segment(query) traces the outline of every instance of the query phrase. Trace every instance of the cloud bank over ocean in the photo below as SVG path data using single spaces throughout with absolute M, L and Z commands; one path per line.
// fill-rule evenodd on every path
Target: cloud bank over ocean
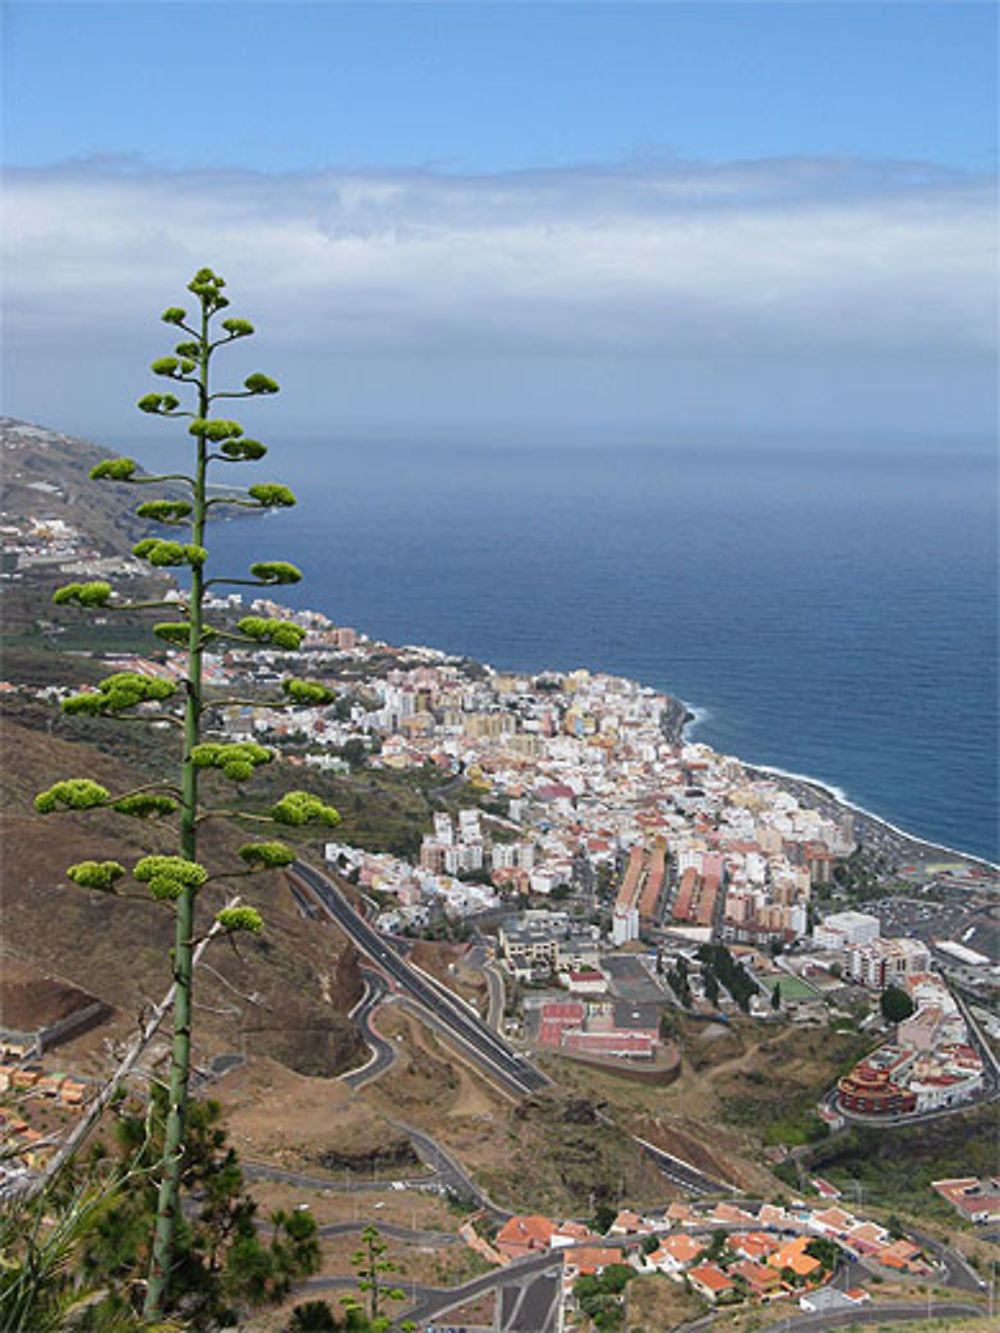
M 838 428 L 868 409 L 875 423 L 904 428 L 929 411 L 966 429 L 988 429 L 996 336 L 993 180 L 917 163 L 798 158 L 714 165 L 669 161 L 461 177 L 427 170 L 278 174 L 160 169 L 131 160 L 97 160 L 9 172 L 6 184 L 7 411 L 43 413 L 48 401 L 68 425 L 74 401 L 87 419 L 115 425 L 119 417 L 100 403 L 125 380 L 143 388 L 136 347 L 157 354 L 156 306 L 174 302 L 192 270 L 207 262 L 226 274 L 240 307 L 267 336 L 258 353 L 295 385 L 299 427 L 328 403 L 331 381 L 347 420 L 371 419 L 379 407 L 434 424 L 434 410 L 472 421 L 501 393 L 500 416 L 574 421 L 580 413 L 645 422 L 674 419 L 713 424 L 738 411 L 766 424 L 768 396 L 784 393 L 786 414 Z

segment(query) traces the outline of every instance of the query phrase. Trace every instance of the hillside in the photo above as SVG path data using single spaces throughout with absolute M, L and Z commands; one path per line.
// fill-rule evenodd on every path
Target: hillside
M 121 762 L 83 743 L 72 743 L 3 720 L 0 834 L 4 849 L 2 880 L 3 953 L 37 975 L 81 990 L 115 1008 L 114 1029 L 130 1031 L 143 1000 L 157 1000 L 169 986 L 168 951 L 173 926 L 167 913 L 147 900 L 117 901 L 67 882 L 64 869 L 77 860 L 113 858 L 128 863 L 151 851 L 172 851 L 169 830 L 111 814 L 37 816 L 30 807 L 33 795 L 59 777 L 87 774 L 117 789 L 142 777 Z M 270 1057 L 302 1073 L 331 1075 L 363 1058 L 361 1041 L 346 1014 L 362 993 L 354 953 L 338 933 L 303 921 L 279 874 L 239 882 L 239 891 L 264 914 L 267 927 L 262 939 L 241 944 L 238 952 L 221 942 L 208 957 L 197 980 L 196 1064 L 228 1050 Z M 203 859 L 210 869 L 233 869 L 232 851 L 244 838 L 222 825 L 207 825 Z M 223 885 L 205 905 L 221 905 Z
M 7 417 L 0 417 L 0 448 L 3 462 L 0 471 L 0 512 L 17 517 L 33 513 L 64 520 L 90 536 L 103 556 L 124 555 L 148 527 L 133 512 L 138 501 L 136 491 L 126 486 L 96 485 L 89 478 L 89 471 L 104 458 L 116 456 L 114 451 L 54 430 Z

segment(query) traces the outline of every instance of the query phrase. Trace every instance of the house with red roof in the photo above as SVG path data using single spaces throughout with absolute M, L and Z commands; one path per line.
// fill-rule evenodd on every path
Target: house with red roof
M 495 1248 L 506 1261 L 522 1258 L 535 1251 L 549 1249 L 552 1236 L 556 1228 L 553 1221 L 541 1215 L 515 1215 L 508 1220 L 496 1235 Z
M 782 1242 L 775 1236 L 760 1232 L 749 1232 L 729 1235 L 728 1245 L 734 1253 L 751 1262 L 758 1263 L 780 1248 Z
M 706 1299 L 714 1304 L 723 1295 L 736 1290 L 735 1285 L 722 1269 L 711 1263 L 705 1263 L 689 1270 L 687 1276 L 693 1288 Z
M 642 1232 L 647 1234 L 651 1229 L 639 1214 L 627 1209 L 623 1209 L 617 1215 L 609 1230 L 609 1234 L 618 1235 L 632 1235 Z
M 773 1268 L 752 1261 L 747 1258 L 729 1268 L 729 1272 L 738 1277 L 746 1284 L 751 1294 L 761 1299 L 778 1294 L 784 1289 L 780 1273 Z
M 585 1274 L 592 1275 L 602 1273 L 606 1267 L 622 1262 L 622 1253 L 617 1247 L 597 1246 L 593 1247 L 583 1247 L 565 1250 L 564 1273 L 567 1279 L 573 1280 L 577 1277 Z
M 797 1277 L 804 1278 L 812 1276 L 821 1266 L 820 1261 L 805 1252 L 812 1239 L 803 1235 L 788 1242 L 766 1258 L 767 1264 L 777 1270 L 790 1269 Z
M 599 1238 L 583 1224 L 568 1220 L 561 1224 L 554 1230 L 550 1239 L 550 1248 L 560 1248 L 571 1245 L 585 1244 L 591 1242 L 596 1242 Z
M 658 1251 L 653 1252 L 653 1256 L 660 1255 L 655 1264 L 663 1271 L 670 1273 L 677 1272 L 693 1263 L 705 1248 L 704 1240 L 685 1233 L 678 1233 L 667 1237 L 662 1240 Z

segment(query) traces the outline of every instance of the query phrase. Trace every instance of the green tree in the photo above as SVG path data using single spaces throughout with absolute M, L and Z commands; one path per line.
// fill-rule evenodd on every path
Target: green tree
M 288 1326 L 289 1333 L 334 1333 L 339 1326 L 327 1301 L 313 1300 L 294 1306 Z
M 265 1237 L 236 1155 L 228 1142 L 216 1100 L 189 1102 L 180 1184 L 186 1203 L 178 1223 L 172 1255 L 173 1312 L 187 1330 L 207 1330 L 237 1323 L 246 1309 L 283 1300 L 295 1280 L 315 1272 L 319 1262 L 316 1222 L 307 1210 L 273 1213 L 269 1220 L 270 1237 Z M 155 1085 L 148 1106 L 130 1100 L 117 1105 L 113 1142 L 95 1144 L 90 1160 L 68 1168 L 86 1179 L 96 1175 L 110 1178 L 109 1201 L 88 1234 L 75 1262 L 75 1278 L 104 1293 L 92 1303 L 92 1316 L 99 1321 L 109 1313 L 129 1309 L 147 1271 L 157 1207 L 155 1171 L 162 1158 L 168 1103 L 167 1090 Z
M 883 1018 L 890 1023 L 898 1023 L 906 1020 L 914 1013 L 915 1007 L 914 1002 L 907 991 L 893 985 L 889 985 L 882 991 L 880 999 L 880 1007 Z
M 809 1241 L 805 1249 L 806 1254 L 818 1260 L 825 1272 L 830 1273 L 836 1269 L 841 1257 L 841 1251 L 835 1242 L 826 1238 L 818 1237 Z
M 774 1011 L 778 1011 L 781 1006 L 781 985 L 779 981 L 773 988 L 771 999 L 771 1006 Z
M 191 319 L 182 307 L 169 307 L 161 318 L 183 335 L 171 354 L 152 362 L 152 371 L 189 397 L 186 407 L 174 392 L 146 394 L 137 405 L 145 413 L 187 423 L 193 451 L 192 472 L 149 477 L 129 458 L 106 459 L 91 471 L 93 480 L 135 485 L 171 482 L 185 497 L 150 500 L 139 505 L 136 514 L 183 539 L 149 536 L 134 546 L 134 554 L 155 569 L 184 568 L 190 584 L 182 603 L 183 618 L 154 625 L 155 637 L 185 653 L 181 690 L 173 682 L 120 671 L 102 681 L 97 690 L 64 700 L 67 713 L 168 722 L 182 734 L 177 782 L 155 782 L 116 795 L 87 777 L 61 781 L 35 798 L 37 811 L 108 809 L 139 819 L 177 819 L 177 854 L 143 857 L 130 872 L 175 919 L 175 943 L 170 957 L 175 985 L 169 1095 L 156 1222 L 145 1305 L 146 1319 L 160 1318 L 170 1298 L 188 1098 L 192 1015 L 192 957 L 199 935 L 196 905 L 210 882 L 233 875 L 212 875 L 197 859 L 199 832 L 205 821 L 242 812 L 199 802 L 199 778 L 211 771 L 232 783 L 244 783 L 274 754 L 257 744 L 203 743 L 202 726 L 207 704 L 201 684 L 205 649 L 230 645 L 295 652 L 305 633 L 295 622 L 259 615 L 244 616 L 233 629 L 208 623 L 205 604 L 210 589 L 221 584 L 271 588 L 300 581 L 301 573 L 283 561 L 261 561 L 250 566 L 250 578 L 209 577 L 206 525 L 228 505 L 262 511 L 294 505 L 296 499 L 287 486 L 258 482 L 245 491 L 209 493 L 209 467 L 255 462 L 266 455 L 266 446 L 246 436 L 239 422 L 212 415 L 219 400 L 272 396 L 279 386 L 260 371 L 247 376 L 238 389 L 217 390 L 211 379 L 213 357 L 223 348 L 254 334 L 253 326 L 242 318 L 218 318 L 229 304 L 222 279 L 205 267 L 187 285 L 198 307 Z M 288 792 L 265 813 L 247 817 L 284 825 L 337 824 L 338 812 L 306 792 Z M 56 604 L 113 610 L 177 604 L 169 600 L 133 604 L 116 597 L 108 582 L 71 583 L 54 593 Z M 68 878 L 89 889 L 116 894 L 127 869 L 116 861 L 86 861 L 67 869 Z M 295 854 L 282 842 L 255 842 L 242 847 L 243 875 L 291 864 Z M 214 913 L 225 934 L 261 931 L 260 913 L 236 900 Z M 319 683 L 286 678 L 282 706 L 332 702 L 332 693 Z

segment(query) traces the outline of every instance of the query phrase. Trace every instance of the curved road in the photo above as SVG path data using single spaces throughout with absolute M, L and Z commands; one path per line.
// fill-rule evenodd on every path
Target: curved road
M 379 1076 L 393 1064 L 397 1053 L 393 1044 L 379 1034 L 371 1025 L 371 1017 L 375 1009 L 385 1001 L 390 992 L 389 984 L 381 974 L 369 968 L 361 967 L 360 971 L 365 981 L 365 992 L 362 999 L 349 1015 L 359 1029 L 371 1052 L 370 1058 L 360 1067 L 340 1076 L 340 1080 L 354 1090 L 358 1089 Z
M 450 1039 L 458 1044 L 494 1082 L 520 1098 L 548 1085 L 549 1080 L 477 1017 L 473 1010 L 445 987 L 407 963 L 392 946 L 357 913 L 334 883 L 326 875 L 298 860 L 288 874 L 310 890 L 330 917 L 342 928 L 359 950 L 386 973 L 397 986 L 435 1016 L 447 1031 Z

